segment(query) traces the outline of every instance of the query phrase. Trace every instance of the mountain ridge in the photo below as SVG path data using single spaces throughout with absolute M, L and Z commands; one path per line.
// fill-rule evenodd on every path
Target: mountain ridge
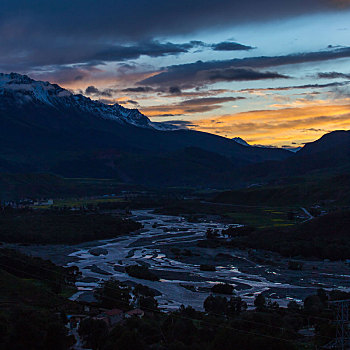
M 79 108 L 86 112 L 92 112 L 98 114 L 100 117 L 117 121 L 121 123 L 128 123 L 136 126 L 150 128 L 157 128 L 148 118 L 136 109 L 128 109 L 118 104 L 108 105 L 98 101 L 93 100 L 80 94 L 74 94 L 56 84 L 52 84 L 48 82 L 32 80 L 29 76 L 16 73 L 4 74 L 0 72 L 0 96 L 7 97 L 12 92 L 20 103 L 25 104 L 36 100 L 54 107 L 60 107 Z
M 67 177 L 82 177 L 113 178 L 132 183 L 168 186 L 232 186 L 236 181 L 236 172 L 248 165 L 268 161 L 279 161 L 289 158 L 293 153 L 282 149 L 247 147 L 227 138 L 198 131 L 178 129 L 167 131 L 154 124 L 145 116 L 137 110 L 130 110 L 117 104 L 110 106 L 80 95 L 75 95 L 57 85 L 33 80 L 29 77 L 14 73 L 0 75 L 0 172 L 31 172 L 50 173 Z

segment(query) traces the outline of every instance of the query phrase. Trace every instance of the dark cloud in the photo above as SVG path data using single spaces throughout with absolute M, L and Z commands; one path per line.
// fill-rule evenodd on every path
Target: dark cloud
M 316 128 L 318 129 L 314 128 L 306 128 L 308 129 L 303 129 L 303 131 L 308 132 L 310 131 L 315 132 L 328 132 L 326 131 L 328 130 L 324 129 Z
M 177 86 L 173 86 L 169 87 L 169 93 L 172 94 L 177 95 L 181 94 L 181 89 Z
M 141 93 L 145 93 L 152 92 L 155 90 L 151 87 L 147 86 L 143 86 L 141 87 L 134 87 L 123 89 L 122 92 Z
M 85 91 L 86 96 L 87 95 L 105 97 L 112 97 L 113 93 L 116 92 L 116 91 L 112 89 L 108 89 L 100 90 L 94 86 L 88 86 Z
M 335 79 L 339 78 L 350 79 L 350 74 L 348 74 L 337 72 L 326 72 L 324 73 L 318 73 L 317 76 L 318 78 L 329 79 Z
M 189 121 L 179 120 L 169 120 L 171 121 L 163 122 L 161 123 L 168 124 L 179 126 L 194 126 L 196 125 Z
M 215 110 L 220 108 L 223 103 L 235 101 L 245 99 L 244 97 L 239 96 L 237 97 L 216 97 L 198 98 L 185 100 L 178 103 L 171 104 L 146 107 L 142 109 L 143 113 L 150 113 L 150 115 L 160 117 L 166 117 L 179 115 L 190 114 L 203 113 Z
M 248 46 L 234 42 L 224 41 L 226 42 L 223 42 L 212 45 L 213 50 L 218 51 L 236 51 L 243 50 L 245 51 L 254 49 L 253 47 L 249 46 Z
M 347 81 L 343 82 L 336 82 L 324 84 L 308 84 L 302 85 L 286 86 L 270 88 L 260 88 L 242 89 L 238 91 L 241 92 L 250 92 L 269 91 L 285 91 L 297 89 L 310 89 L 325 88 L 329 88 L 329 87 L 333 88 L 345 86 L 345 85 L 350 84 L 350 81 Z
M 136 59 L 143 55 L 154 57 L 158 57 L 170 55 L 176 55 L 181 53 L 185 53 L 193 48 L 204 45 L 201 41 L 193 41 L 186 43 L 180 44 L 176 44 L 169 42 L 162 43 L 158 41 L 152 40 L 153 41 L 139 42 L 132 45 L 112 45 L 107 48 L 96 53 L 90 57 L 88 57 L 83 61 L 122 61 L 132 59 Z
M 0 22 L 4 28 L 2 33 L 6 33 L 15 40 L 19 38 L 32 38 L 39 34 L 56 40 L 63 37 L 84 38 L 99 40 L 105 37 L 111 39 L 118 37 L 127 39 L 144 38 L 162 35 L 188 33 L 201 28 L 207 29 L 211 26 L 228 25 L 280 18 L 322 11 L 334 10 L 336 1 L 328 0 L 323 1 L 315 0 L 294 1 L 290 0 L 267 0 L 263 1 L 253 0 L 247 0 L 243 2 L 238 0 L 190 0 L 165 1 L 161 0 L 105 0 L 103 2 L 80 0 L 71 1 L 67 0 L 37 0 L 33 1 L 23 0 L 1 0 L 0 5 Z M 7 32 L 10 25 L 13 29 L 12 33 Z
M 82 64 L 83 65 L 72 66 L 68 66 L 64 65 L 60 66 L 52 66 L 40 67 L 35 71 L 30 73 L 30 76 L 35 79 L 53 82 L 61 84 L 68 82 L 74 82 L 83 81 L 86 79 L 91 78 L 91 75 L 101 73 L 101 70 L 94 67 L 90 65 Z M 0 69 L 2 66 L 0 62 Z M 14 66 L 14 70 L 16 69 Z
M 140 104 L 136 101 L 132 100 L 127 100 L 125 101 L 118 101 L 119 104 L 124 105 L 130 104 L 135 105 L 139 106 L 138 105 Z
M 99 94 L 100 92 L 96 87 L 92 86 L 88 86 L 85 91 L 85 94 L 90 95 L 95 94 Z
M 229 68 L 227 69 L 220 69 L 208 71 L 206 72 L 207 80 L 214 82 L 223 81 L 241 81 L 258 80 L 269 79 L 286 78 L 290 77 L 273 72 L 261 72 L 250 69 L 240 68 Z
M 219 104 L 227 102 L 241 100 L 246 98 L 240 96 L 238 97 L 213 97 L 201 98 L 185 100 L 183 101 L 178 104 L 180 106 L 188 106 L 207 105 L 212 105 Z
M 174 83 L 180 86 L 191 83 L 196 82 L 200 84 L 204 84 L 208 82 L 208 73 L 215 71 L 230 72 L 230 69 L 238 68 L 247 70 L 247 77 L 254 77 L 253 72 L 249 72 L 249 69 L 258 69 L 303 63 L 307 63 L 331 60 L 341 58 L 346 58 L 350 57 L 350 47 L 344 47 L 346 48 L 305 53 L 294 54 L 279 56 L 267 56 L 253 57 L 238 59 L 215 61 L 206 61 L 208 62 L 198 61 L 194 63 L 168 66 L 165 71 L 146 79 L 140 82 L 140 84 L 155 85 L 174 85 Z M 235 71 L 232 70 L 233 76 L 228 73 L 227 81 L 235 80 L 234 75 Z M 239 80 L 243 80 L 243 74 L 237 74 Z M 266 79 L 262 75 L 261 79 Z M 271 75 L 274 73 L 266 72 Z M 254 79 L 245 79 L 248 80 L 256 80 Z
M 183 91 L 182 89 L 180 94 L 172 94 L 167 90 L 166 89 L 165 94 L 161 94 L 162 97 L 170 97 L 179 96 L 189 98 L 207 97 L 211 96 L 215 96 L 226 93 L 234 93 L 238 91 L 227 89 L 217 89 L 203 90 L 197 89 L 193 90 L 193 89 L 190 91 Z M 165 91 L 160 91 L 163 92 Z
M 173 66 L 167 72 L 161 73 L 152 77 L 139 82 L 139 84 L 145 84 L 161 86 L 176 83 L 182 88 L 189 88 L 200 87 L 207 84 L 211 84 L 217 82 L 246 81 L 270 79 L 285 79 L 290 77 L 274 72 L 267 71 L 265 72 L 258 71 L 250 68 L 229 68 L 207 69 L 206 70 L 207 64 L 200 62 L 194 64 L 184 65 L 178 69 Z M 209 66 L 214 66 L 210 64 Z
M 0 5 L 0 69 L 21 71 L 44 65 L 59 65 L 89 62 L 95 65 L 102 62 L 135 59 L 143 55 L 154 57 L 179 54 L 203 45 L 199 40 L 181 44 L 157 42 L 153 38 L 185 34 L 200 30 L 241 24 L 319 12 L 335 10 L 339 2 L 328 0 L 305 0 L 301 1 L 289 0 L 267 0 L 263 1 L 253 0 L 240 1 L 236 0 L 179 0 L 175 1 L 153 0 L 105 0 L 101 3 L 97 1 L 77 0 L 72 1 L 66 0 L 1 0 Z M 219 51 L 225 47 L 231 50 L 239 48 L 235 43 L 220 43 L 215 46 Z
M 10 70 L 26 70 L 49 65 L 56 66 L 56 70 L 67 65 L 80 64 L 95 66 L 103 64 L 106 62 L 120 62 L 128 60 L 137 59 L 142 56 L 157 57 L 172 55 L 176 55 L 187 52 L 199 46 L 205 46 L 205 44 L 199 41 L 194 41 L 183 43 L 160 42 L 156 40 L 152 40 L 140 41 L 127 44 L 119 44 L 113 41 L 93 41 L 88 38 L 77 41 L 73 41 L 68 39 L 58 44 L 56 41 L 50 42 L 46 42 L 45 33 L 30 41 L 30 45 L 26 49 L 25 43 L 4 40 L 1 36 L 1 25 L 0 27 L 0 43 L 1 47 L 0 58 L 0 69 L 7 71 Z M 134 69 L 133 65 L 128 64 L 119 67 L 120 73 Z M 25 49 L 25 55 L 21 52 Z

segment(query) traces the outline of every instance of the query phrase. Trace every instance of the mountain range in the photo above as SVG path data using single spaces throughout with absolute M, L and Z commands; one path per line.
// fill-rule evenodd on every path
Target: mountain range
M 67 177 L 112 178 L 125 183 L 135 183 L 156 186 L 192 186 L 225 187 L 244 185 L 256 178 L 268 179 L 278 176 L 307 172 L 330 166 L 337 167 L 345 164 L 349 157 L 349 132 L 341 131 L 329 134 L 317 141 L 307 145 L 296 154 L 284 149 L 247 146 L 234 140 L 207 133 L 191 130 L 177 129 L 166 124 L 152 122 L 144 115 L 136 109 L 128 109 L 118 104 L 108 105 L 69 91 L 49 82 L 36 81 L 24 75 L 13 73 L 0 75 L 0 173 L 48 173 Z
M 202 132 L 169 128 L 163 129 L 160 123 L 155 124 L 136 109 L 126 109 L 118 104 L 107 105 L 80 95 L 75 95 L 57 85 L 34 80 L 23 74 L 0 74 L 0 171 L 5 172 L 37 172 L 52 173 L 68 177 L 116 178 L 120 181 L 158 185 L 190 185 L 213 184 L 217 185 L 230 183 L 230 175 L 234 170 L 250 164 L 272 160 L 282 160 L 290 157 L 290 152 L 280 149 L 264 149 L 256 147 L 246 147 L 226 138 Z

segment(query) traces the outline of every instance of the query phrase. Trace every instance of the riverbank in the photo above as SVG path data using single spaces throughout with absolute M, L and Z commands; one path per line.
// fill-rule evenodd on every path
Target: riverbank
M 100 281 L 113 277 L 128 283 L 140 283 L 158 291 L 157 301 L 162 309 L 173 310 L 182 304 L 189 305 L 201 310 L 205 299 L 210 294 L 212 286 L 218 283 L 228 283 L 234 287 L 235 294 L 241 296 L 250 306 L 257 294 L 262 293 L 285 306 L 291 300 L 301 301 L 308 295 L 312 294 L 317 288 L 350 290 L 350 269 L 345 263 L 316 260 L 300 260 L 304 267 L 299 271 L 289 269 L 289 259 L 284 258 L 275 253 L 261 251 L 233 249 L 221 247 L 215 248 L 203 248 L 196 244 L 203 239 L 208 228 L 220 230 L 227 228 L 227 224 L 220 222 L 189 222 L 178 216 L 161 215 L 149 210 L 135 210 L 132 219 L 141 223 L 145 227 L 136 233 L 109 240 L 96 241 L 75 245 L 15 246 L 25 253 L 51 260 L 59 265 L 78 266 L 82 273 L 82 279 L 77 283 L 80 293 L 75 297 L 91 294 Z M 131 277 L 125 272 L 125 266 L 143 264 L 159 277 L 160 281 L 152 281 Z M 216 271 L 202 271 L 199 266 L 203 264 L 216 266 Z

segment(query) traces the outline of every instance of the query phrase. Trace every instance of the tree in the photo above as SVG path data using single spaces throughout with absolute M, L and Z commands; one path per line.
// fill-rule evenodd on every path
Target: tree
M 132 330 L 125 330 L 121 335 L 114 343 L 112 347 L 113 350 L 140 350 L 145 348 L 145 345 L 140 336 L 135 330 L 131 331 Z
M 130 292 L 129 288 L 123 285 L 116 279 L 113 278 L 103 282 L 97 290 L 96 289 L 95 295 L 98 300 L 103 307 L 111 309 L 112 308 L 119 308 L 124 309 L 129 307 L 129 302 L 131 298 L 129 292 Z
M 215 230 L 211 228 L 208 228 L 206 232 L 206 238 L 209 239 L 214 239 L 218 237 L 219 235 L 218 230 Z
M 211 313 L 222 314 L 226 314 L 227 310 L 227 300 L 225 297 L 209 295 L 205 300 L 203 305 L 206 312 Z
M 260 295 L 257 295 L 254 301 L 254 306 L 255 306 L 257 311 L 261 311 L 265 309 L 266 307 L 266 300 L 263 294 L 258 294 Z
M 233 316 L 238 314 L 247 309 L 247 305 L 245 301 L 244 301 L 239 297 L 231 297 L 227 305 L 227 316 Z
M 98 349 L 102 348 L 102 347 L 105 342 L 105 340 L 108 335 L 108 329 L 107 325 L 104 321 L 100 320 L 96 320 L 91 318 L 88 318 L 81 321 L 78 331 L 79 335 L 83 338 L 87 346 L 93 349 Z
M 147 266 L 133 265 L 131 265 L 126 267 L 126 271 L 130 276 L 138 278 L 143 279 L 154 281 L 158 281 L 159 279 L 158 275 L 157 277 L 153 272 L 151 272 Z
M 317 290 L 317 294 L 323 304 L 326 305 L 328 301 L 328 296 L 325 290 L 321 288 L 320 288 Z
M 133 293 L 137 296 L 143 295 L 144 296 L 149 296 L 153 297 L 157 295 L 157 291 L 153 290 L 155 289 L 150 288 L 147 286 L 141 284 L 137 284 L 134 288 Z
M 307 314 L 313 315 L 318 314 L 323 310 L 324 306 L 321 300 L 318 295 L 313 295 L 306 297 L 306 299 L 304 301 L 304 309 Z
M 66 349 L 72 344 L 69 344 L 69 339 L 67 335 L 67 328 L 65 328 L 63 324 L 58 322 L 54 322 L 56 323 L 51 323 L 49 324 L 44 342 L 44 346 L 46 349 L 55 350 L 61 350 Z
M 158 304 L 157 300 L 153 297 L 149 296 L 148 297 L 140 296 L 139 299 L 139 307 L 144 310 L 147 311 L 157 311 L 158 309 Z
M 279 303 L 278 305 L 277 301 L 273 301 L 269 299 L 267 303 L 267 308 L 271 310 L 278 310 L 279 308 Z
M 224 283 L 218 283 L 220 284 L 216 284 L 212 287 L 212 291 L 213 293 L 224 294 L 232 295 L 234 288 L 230 284 Z
M 293 300 L 289 302 L 287 306 L 288 310 L 295 313 L 296 312 L 300 311 L 300 305 L 294 300 Z

